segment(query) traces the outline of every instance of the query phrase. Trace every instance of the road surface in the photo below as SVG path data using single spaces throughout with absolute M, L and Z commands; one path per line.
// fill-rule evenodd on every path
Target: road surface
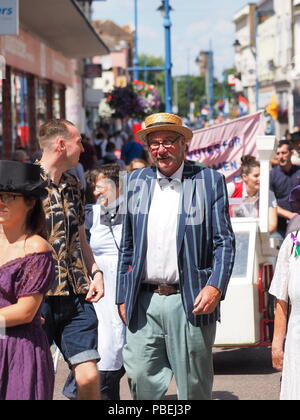
M 243 349 L 229 348 L 214 348 L 214 362 L 215 376 L 213 390 L 213 400 L 278 400 L 281 374 L 272 369 L 270 352 L 270 348 L 247 348 Z M 68 368 L 64 361 L 60 358 L 57 373 L 54 400 L 67 400 L 61 393 L 62 388 L 68 373 Z M 126 376 L 124 376 L 121 382 L 121 400 L 132 400 L 128 387 Z M 176 384 L 173 379 L 165 399 L 172 400 L 176 400 Z

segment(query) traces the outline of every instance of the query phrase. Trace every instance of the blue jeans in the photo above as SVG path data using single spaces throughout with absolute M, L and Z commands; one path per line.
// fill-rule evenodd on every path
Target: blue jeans
M 44 329 L 47 335 L 50 345 L 54 342 L 60 350 L 69 366 L 71 368 L 77 364 L 89 361 L 99 361 L 100 357 L 97 349 L 98 345 L 98 320 L 92 303 L 87 302 L 84 295 L 77 295 L 72 294 L 69 296 L 51 296 L 46 299 L 42 309 L 42 315 L 45 319 Z

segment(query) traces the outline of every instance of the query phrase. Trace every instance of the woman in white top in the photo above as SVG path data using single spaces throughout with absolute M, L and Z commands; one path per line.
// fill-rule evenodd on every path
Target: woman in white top
M 122 196 L 120 196 L 120 180 L 119 178 L 121 169 L 118 164 L 106 164 L 92 171 L 91 175 L 92 187 L 97 203 L 93 205 L 86 205 L 86 229 L 89 229 L 90 235 L 90 245 L 94 255 L 95 260 L 103 272 L 105 293 L 104 297 L 94 305 L 99 322 L 98 327 L 98 349 L 101 359 L 98 365 L 101 377 L 101 389 L 102 399 L 109 400 L 120 400 L 119 389 L 120 380 L 125 372 L 123 366 L 122 350 L 125 343 L 125 327 L 119 316 L 117 306 L 115 305 L 116 285 L 116 278 L 119 246 L 121 238 L 123 213 L 122 215 Z
M 231 216 L 244 217 L 258 217 L 259 192 L 260 186 L 260 163 L 253 156 L 247 155 L 241 158 L 241 168 L 240 173 L 242 180 L 241 182 L 227 184 L 227 189 L 229 198 L 242 198 L 244 202 L 237 206 L 231 207 Z M 278 218 L 277 217 L 277 202 L 274 193 L 269 189 L 269 232 L 272 233 L 276 231 Z M 247 205 L 247 203 L 253 203 L 253 205 Z
M 280 250 L 274 275 L 269 292 L 277 298 L 276 302 L 274 326 L 274 333 L 272 345 L 272 357 L 273 367 L 278 370 L 282 371 L 282 377 L 280 399 L 285 400 L 300 400 L 300 361 L 299 357 L 300 351 L 300 283 L 299 279 L 300 267 L 300 230 L 287 235 Z M 292 190 L 289 200 L 292 206 L 294 211 L 300 212 L 300 185 Z

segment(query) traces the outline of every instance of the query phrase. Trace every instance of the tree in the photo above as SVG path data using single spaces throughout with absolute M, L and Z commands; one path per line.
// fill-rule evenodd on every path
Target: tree
M 158 92 L 161 98 L 161 111 L 165 110 L 165 104 L 164 83 L 164 71 L 139 71 L 139 80 L 143 81 L 148 84 L 154 85 Z M 142 53 L 139 57 L 139 67 L 164 67 L 164 58 L 160 57 L 149 56 Z
M 188 116 L 190 108 L 190 104 L 192 101 L 195 105 L 195 112 L 200 111 L 200 106 L 206 102 L 205 81 L 205 77 L 200 77 L 188 75 L 182 76 L 177 76 L 173 79 L 175 88 L 178 92 L 178 114 L 182 116 Z M 177 95 L 175 91 L 173 97 Z
M 173 105 L 178 105 L 178 109 L 177 113 L 182 116 L 189 116 L 190 110 L 190 104 L 194 102 L 195 108 L 194 108 L 196 116 L 200 112 L 202 107 L 207 105 L 206 88 L 206 81 L 205 77 L 186 75 L 182 75 L 173 77 Z M 164 81 L 165 76 L 163 70 L 161 71 L 139 71 L 139 79 L 146 83 L 154 85 L 158 91 L 161 98 L 161 106 L 160 111 L 164 112 L 165 106 Z M 232 92 L 231 88 L 227 83 L 227 75 L 235 72 L 234 69 L 228 69 L 223 72 L 224 79 L 223 82 L 219 82 L 215 77 L 214 82 L 214 94 L 215 100 L 226 98 L 232 99 Z M 157 57 L 141 54 L 139 57 L 139 63 L 140 67 L 164 67 L 164 59 L 161 57 Z

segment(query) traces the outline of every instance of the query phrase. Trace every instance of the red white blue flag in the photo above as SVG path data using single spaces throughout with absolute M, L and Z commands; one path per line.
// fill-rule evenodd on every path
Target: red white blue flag
M 238 101 L 240 110 L 240 115 L 242 116 L 248 114 L 249 110 L 249 103 L 247 99 L 241 95 L 238 97 Z

